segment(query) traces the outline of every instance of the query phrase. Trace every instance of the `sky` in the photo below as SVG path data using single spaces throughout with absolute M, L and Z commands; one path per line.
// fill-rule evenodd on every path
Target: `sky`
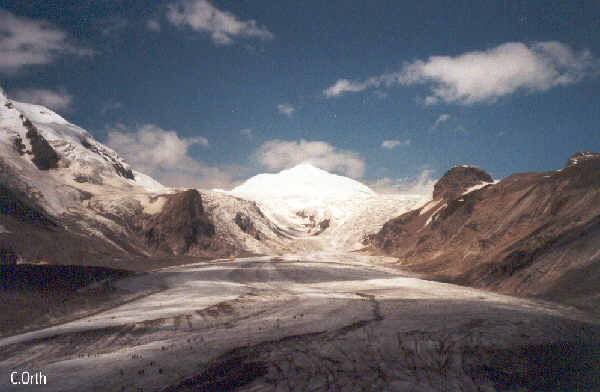
M 563 167 L 568 157 L 579 150 L 600 151 L 600 1 L 485 1 L 393 1 L 181 0 L 149 1 L 0 1 L 0 85 L 12 99 L 45 105 L 119 152 L 135 169 L 149 174 L 166 185 L 229 189 L 257 172 L 276 172 L 303 162 L 362 181 L 380 192 L 420 192 L 456 164 L 479 165 L 497 180 L 516 172 L 555 170 Z

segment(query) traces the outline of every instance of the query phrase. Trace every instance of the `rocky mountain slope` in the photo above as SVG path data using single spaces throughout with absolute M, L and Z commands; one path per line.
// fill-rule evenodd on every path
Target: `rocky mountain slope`
M 132 169 L 116 152 L 98 142 L 86 131 L 44 107 L 10 100 L 0 91 L 0 263 L 10 264 L 18 262 L 32 263 L 106 265 L 136 269 L 131 260 L 144 263 L 143 258 L 171 256 L 193 256 L 214 257 L 261 252 L 267 248 L 286 249 L 276 227 L 264 217 L 254 202 L 237 199 L 227 195 L 190 189 L 169 189 L 149 177 Z M 234 224 L 237 214 L 247 219 L 246 225 Z
M 581 152 L 571 157 L 563 169 L 551 172 L 514 174 L 496 183 L 482 170 L 472 167 L 453 167 L 436 184 L 433 200 L 421 208 L 411 211 L 389 221 L 370 241 L 375 251 L 396 256 L 403 268 L 447 280 L 522 296 L 538 296 L 598 310 L 596 304 L 600 295 L 597 283 L 600 279 L 600 153 Z

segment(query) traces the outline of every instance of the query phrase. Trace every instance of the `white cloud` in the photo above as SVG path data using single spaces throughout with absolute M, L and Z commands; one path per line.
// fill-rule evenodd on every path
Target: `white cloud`
M 252 136 L 252 129 L 248 128 L 245 128 L 240 130 L 240 134 L 245 136 L 250 137 Z
M 460 125 L 460 124 L 456 127 L 455 132 L 464 134 L 468 134 L 469 133 L 467 129 L 462 125 Z
M 253 37 L 265 40 L 274 38 L 274 35 L 264 27 L 257 25 L 256 21 L 252 20 L 243 21 L 238 19 L 235 15 L 229 12 L 219 10 L 206 0 L 180 0 L 168 6 L 167 19 L 173 24 L 177 26 L 182 26 L 187 25 L 195 31 L 208 33 L 216 44 L 222 45 L 231 44 L 234 37 Z
M 407 146 L 411 144 L 411 141 L 407 139 L 403 141 L 399 140 L 384 140 L 381 145 L 382 148 L 391 149 L 393 149 L 400 146 Z
M 335 84 L 331 86 L 324 90 L 324 95 L 328 97 L 335 97 L 347 92 L 359 92 L 364 90 L 369 87 L 377 87 L 379 86 L 373 83 L 368 80 L 364 82 L 354 82 L 347 79 L 338 79 Z
M 503 44 L 489 50 L 468 52 L 457 56 L 433 56 L 425 61 L 420 60 L 404 64 L 400 72 L 385 74 L 369 78 L 363 81 L 353 81 L 341 78 L 323 92 L 326 97 L 336 97 L 348 92 L 358 92 L 370 88 L 389 87 L 397 85 L 429 84 L 430 94 L 423 100 L 426 105 L 436 104 L 441 101 L 466 105 L 484 102 L 493 102 L 499 98 L 519 91 L 530 92 L 546 91 L 554 87 L 567 85 L 579 82 L 586 77 L 596 75 L 599 62 L 587 49 L 577 53 L 565 44 L 556 41 L 538 42 L 528 45 L 519 42 Z
M 381 178 L 367 184 L 372 189 L 377 193 L 388 194 L 407 194 L 427 196 L 431 197 L 436 180 L 431 178 L 432 170 L 430 169 L 424 169 L 417 177 L 413 178 L 391 179 L 393 178 L 385 177 Z
M 204 138 L 206 137 L 199 136 L 197 137 L 187 139 L 189 143 L 194 144 L 200 144 L 201 146 L 208 147 L 209 145 L 208 139 Z
M 69 44 L 65 33 L 46 22 L 15 16 L 9 12 L 0 10 L 0 72 L 12 73 L 18 71 L 22 66 L 45 64 L 51 63 L 60 54 L 89 55 L 94 54 L 93 50 L 78 48 Z
M 44 89 L 21 89 L 16 91 L 12 94 L 16 100 L 40 105 L 47 107 L 54 110 L 70 110 L 73 99 L 73 97 L 63 89 L 56 91 Z
M 107 36 L 112 36 L 117 35 L 125 30 L 130 24 L 128 20 L 124 18 L 117 16 L 102 19 L 97 22 L 101 30 L 101 34 L 106 37 Z
M 385 92 L 379 90 L 375 90 L 374 93 L 376 97 L 380 99 L 384 99 L 388 97 L 388 94 Z
M 439 103 L 439 99 L 436 97 L 432 96 L 428 96 L 422 101 L 426 106 L 433 105 Z
M 124 105 L 120 102 L 116 101 L 110 101 L 105 103 L 101 106 L 100 111 L 102 114 L 106 114 L 108 112 L 115 110 L 121 109 Z
M 287 116 L 290 117 L 294 114 L 295 110 L 295 109 L 292 105 L 285 103 L 286 104 L 281 104 L 277 105 L 277 109 L 279 113 Z
M 443 114 L 438 117 L 438 118 L 434 123 L 432 127 L 432 129 L 433 129 L 437 128 L 440 124 L 450 119 L 452 117 L 448 114 Z
M 253 159 L 268 169 L 273 169 L 277 170 L 282 169 L 289 168 L 302 163 L 309 163 L 322 169 L 330 171 L 335 171 L 350 177 L 359 178 L 363 175 L 365 164 L 355 152 L 336 148 L 328 143 L 321 141 L 309 141 L 302 139 L 298 141 L 285 141 L 276 139 L 265 142 L 253 155 Z
M 106 144 L 120 154 L 135 169 L 149 175 L 164 184 L 170 186 L 195 187 L 208 189 L 217 188 L 229 189 L 234 186 L 233 179 L 240 170 L 232 167 L 223 169 L 205 164 L 194 159 L 188 152 L 189 147 L 196 144 L 208 147 L 208 140 L 201 136 L 190 138 L 181 138 L 173 131 L 164 130 L 155 125 L 146 124 L 131 130 L 119 124 L 109 130 Z
M 151 31 L 156 32 L 160 32 L 161 30 L 161 26 L 159 21 L 155 19 L 149 19 L 146 23 L 146 28 Z

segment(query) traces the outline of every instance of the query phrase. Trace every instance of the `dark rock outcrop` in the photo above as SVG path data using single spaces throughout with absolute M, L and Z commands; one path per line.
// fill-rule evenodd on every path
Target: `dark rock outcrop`
M 122 177 L 133 180 L 135 177 L 131 168 L 125 167 L 122 163 L 110 156 L 110 154 L 98 145 L 92 143 L 86 139 L 82 139 L 81 142 L 82 146 L 98 155 L 108 162 L 111 163 L 117 174 Z
M 10 216 L 19 220 L 26 224 L 49 228 L 50 227 L 57 227 L 56 223 L 52 220 L 23 195 L 10 189 L 7 186 L 0 184 L 0 213 L 6 215 Z
M 424 207 L 404 214 L 386 223 L 369 243 L 377 252 L 397 256 L 403 268 L 453 282 L 487 288 L 510 294 L 537 296 L 590 308 L 597 308 L 590 299 L 600 297 L 600 286 L 584 279 L 584 275 L 600 271 L 600 155 L 584 152 L 584 158 L 579 153 L 571 158 L 563 170 L 551 172 L 518 174 L 512 175 L 499 182 L 463 195 L 461 190 L 473 185 L 475 181 L 489 181 L 486 176 L 473 169 L 468 184 L 436 184 L 437 194 L 443 200 L 434 200 Z M 565 289 L 568 284 L 576 285 L 576 279 L 590 283 L 576 293 Z M 556 296 L 557 288 L 561 288 L 561 296 Z
M 433 198 L 436 200 L 442 199 L 447 200 L 452 200 L 456 198 L 466 191 L 470 187 L 480 184 L 483 182 L 493 182 L 492 177 L 484 171 L 474 166 L 455 166 L 446 172 L 442 178 L 434 186 Z
M 24 119 L 23 124 L 28 130 L 26 134 L 31 143 L 33 157 L 32 162 L 41 170 L 45 170 L 54 169 L 58 167 L 59 156 L 56 152 L 43 136 L 39 132 L 35 126 L 28 119 Z
M 118 163 L 113 163 L 113 166 L 116 172 L 122 177 L 133 180 L 134 179 L 134 175 L 132 169 L 128 168 L 125 168 L 122 164 Z
M 20 155 L 24 155 L 25 153 L 26 147 L 23 142 L 22 138 L 18 135 L 17 135 L 14 140 L 14 144 L 15 148 L 19 154 Z
M 600 160 L 600 154 L 592 152 L 586 151 L 580 151 L 569 158 L 565 166 L 566 167 L 568 167 L 580 164 L 584 164 L 589 161 L 598 160 Z
M 261 238 L 254 224 L 249 216 L 241 212 L 238 212 L 235 217 L 234 221 L 239 228 L 244 232 L 258 240 Z
M 315 236 L 322 234 L 330 225 L 330 219 L 325 219 L 320 222 L 319 223 L 318 227 L 319 227 L 318 231 L 313 234 Z
M 204 211 L 200 193 L 196 190 L 192 189 L 172 195 L 167 195 L 167 200 L 160 213 L 155 215 L 139 217 L 142 221 L 141 229 L 147 245 L 150 249 L 159 250 L 175 255 L 187 254 L 193 246 L 204 250 L 209 247 L 215 232 L 214 226 Z

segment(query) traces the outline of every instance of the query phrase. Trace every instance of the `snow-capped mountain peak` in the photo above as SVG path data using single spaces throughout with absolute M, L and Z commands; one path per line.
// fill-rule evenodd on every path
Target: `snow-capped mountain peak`
M 346 177 L 330 173 L 308 163 L 304 163 L 275 174 L 259 174 L 249 179 L 241 185 L 233 189 L 230 193 L 236 196 L 252 200 L 259 200 L 267 198 L 300 199 L 349 199 L 359 197 L 371 196 L 375 194 L 371 189 L 357 181 Z
M 360 242 L 365 235 L 376 232 L 390 216 L 396 216 L 428 200 L 404 195 L 378 195 L 367 186 L 350 178 L 330 173 L 306 162 L 275 174 L 259 174 L 249 179 L 229 193 L 236 197 L 255 201 L 268 218 L 296 238 L 296 243 L 299 248 L 306 247 L 306 250 L 356 249 L 362 246 Z
M 96 141 L 89 132 L 69 122 L 58 114 L 44 106 L 14 101 L 8 98 L 0 88 L 0 141 L 8 154 L 17 154 L 11 161 L 14 165 L 19 161 L 33 163 L 39 170 L 56 169 L 51 175 L 62 177 L 66 185 L 77 188 L 84 188 L 90 192 L 89 186 L 109 185 L 116 187 L 138 186 L 151 191 L 164 190 L 163 186 L 147 176 L 134 170 L 113 150 Z M 43 174 L 35 170 L 31 174 L 37 177 Z

